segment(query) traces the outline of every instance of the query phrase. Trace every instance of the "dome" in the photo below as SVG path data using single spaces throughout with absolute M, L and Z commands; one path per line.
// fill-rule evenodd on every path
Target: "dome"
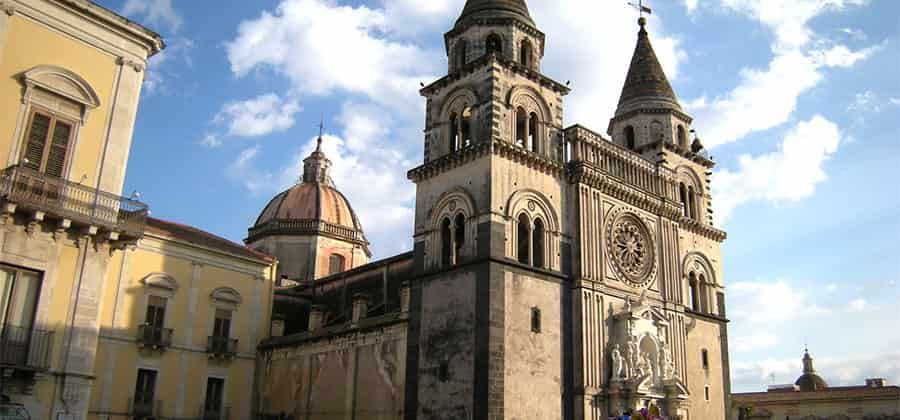
M 456 24 L 458 26 L 464 22 L 472 19 L 493 18 L 517 18 L 530 25 L 536 26 L 530 16 L 525 0 L 467 0 L 463 10 Z
M 323 183 L 313 183 L 301 182 L 274 197 L 265 207 L 257 219 L 255 226 L 260 226 L 274 220 L 319 220 L 328 223 L 356 230 L 361 232 L 362 228 L 352 208 L 344 195 L 331 185 Z
M 827 383 L 818 375 L 814 373 L 805 373 L 798 378 L 795 383 L 799 388 L 799 390 L 804 392 L 817 391 L 823 390 L 828 388 Z
M 264 208 L 251 228 L 246 242 L 251 243 L 269 236 L 326 236 L 356 244 L 369 253 L 368 244 L 359 220 L 347 199 L 334 185 L 329 175 L 331 163 L 321 150 L 321 138 L 318 146 L 304 161 L 304 171 L 301 180 L 291 187 L 272 198 Z

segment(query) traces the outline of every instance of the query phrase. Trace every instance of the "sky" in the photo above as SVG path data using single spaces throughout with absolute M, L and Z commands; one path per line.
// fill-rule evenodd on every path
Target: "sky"
M 762 391 L 770 384 L 792 383 L 800 373 L 804 345 L 808 345 L 820 374 L 832 385 L 856 385 L 873 376 L 900 384 L 900 316 L 900 186 L 897 173 L 900 137 L 900 2 L 889 0 L 659 0 L 646 2 L 653 10 L 648 27 L 653 45 L 685 110 L 695 117 L 694 127 L 718 164 L 711 177 L 716 224 L 730 234 L 722 249 L 728 308 L 732 386 L 734 391 Z M 133 141 L 125 191 L 138 190 L 154 216 L 191 224 L 239 242 L 269 199 L 298 180 L 302 159 L 313 149 L 320 119 L 325 118 L 325 152 L 333 162 L 333 178 L 359 215 L 377 259 L 411 249 L 415 189 L 404 174 L 422 162 L 424 99 L 418 95 L 420 81 L 427 84 L 447 73 L 443 37 L 462 9 L 463 0 L 274 0 L 215 2 L 180 0 L 98 0 L 102 4 L 160 32 L 169 46 L 149 63 Z M 571 81 L 572 92 L 565 100 L 565 125 L 579 123 L 602 133 L 613 113 L 636 41 L 636 12 L 622 0 L 528 0 L 533 19 L 548 38 L 542 72 L 558 81 Z

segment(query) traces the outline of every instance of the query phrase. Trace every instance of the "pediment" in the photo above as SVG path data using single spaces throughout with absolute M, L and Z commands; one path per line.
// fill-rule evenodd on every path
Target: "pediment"
M 228 287 L 222 287 L 214 290 L 210 295 L 211 299 L 222 302 L 230 303 L 236 305 L 242 303 L 242 298 L 239 292 L 232 288 Z
M 160 289 L 164 289 L 173 292 L 177 290 L 179 286 L 176 280 L 171 276 L 165 273 L 151 273 L 140 280 L 141 283 L 148 287 L 152 287 Z
M 44 90 L 54 93 L 81 104 L 89 108 L 97 108 L 100 104 L 99 97 L 87 81 L 76 74 L 63 68 L 55 66 L 44 65 L 35 67 L 27 71 L 22 75 L 23 81 L 27 86 L 36 86 Z

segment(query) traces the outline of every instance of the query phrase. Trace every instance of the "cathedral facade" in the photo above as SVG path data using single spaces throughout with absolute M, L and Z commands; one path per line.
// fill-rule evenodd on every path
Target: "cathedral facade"
M 251 230 L 247 245 L 278 257 L 292 285 L 276 292 L 273 337 L 262 344 L 258 364 L 259 412 L 265 416 L 305 419 L 603 419 L 628 410 L 655 405 L 670 419 L 724 420 L 730 391 L 725 295 L 720 246 L 727 235 L 713 226 L 708 172 L 714 166 L 697 138 L 690 139 L 692 117 L 684 112 L 653 51 L 644 18 L 640 19 L 637 44 L 618 106 L 605 136 L 580 125 L 563 127 L 563 100 L 570 88 L 541 73 L 546 41 L 523 0 L 468 0 L 453 28 L 445 36 L 449 73 L 421 90 L 426 106 L 423 164 L 407 172 L 417 188 L 413 251 L 369 264 L 368 243 L 349 203 L 335 190 L 328 175 L 330 163 L 319 149 L 307 159 L 302 181 L 273 200 Z

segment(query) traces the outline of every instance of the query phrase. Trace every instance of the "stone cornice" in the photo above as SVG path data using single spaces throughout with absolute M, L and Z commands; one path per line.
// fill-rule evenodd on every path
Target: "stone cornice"
M 161 36 L 157 33 L 122 16 L 106 8 L 89 1 L 83 0 L 48 0 L 49 2 L 83 16 L 87 19 L 98 23 L 116 32 L 127 36 L 139 43 L 145 46 L 148 50 L 148 56 L 152 56 L 164 49 L 166 45 Z
M 310 235 L 323 236 L 356 244 L 370 257 L 369 243 L 362 232 L 348 227 L 314 219 L 274 219 L 249 229 L 248 236 L 244 243 L 251 243 L 270 236 Z
M 579 183 L 593 187 L 610 196 L 649 212 L 674 220 L 678 220 L 682 213 L 681 206 L 656 194 L 637 187 L 593 167 L 587 162 L 574 162 L 570 164 L 569 177 L 570 183 Z
M 426 180 L 452 169 L 462 166 L 488 154 L 493 154 L 562 179 L 565 175 L 565 166 L 546 157 L 526 150 L 494 137 L 491 142 L 479 142 L 472 146 L 446 155 L 408 171 L 407 178 L 416 183 Z
M 723 231 L 704 224 L 696 220 L 682 216 L 679 222 L 681 227 L 688 231 L 705 237 L 720 243 L 727 239 L 727 233 Z

